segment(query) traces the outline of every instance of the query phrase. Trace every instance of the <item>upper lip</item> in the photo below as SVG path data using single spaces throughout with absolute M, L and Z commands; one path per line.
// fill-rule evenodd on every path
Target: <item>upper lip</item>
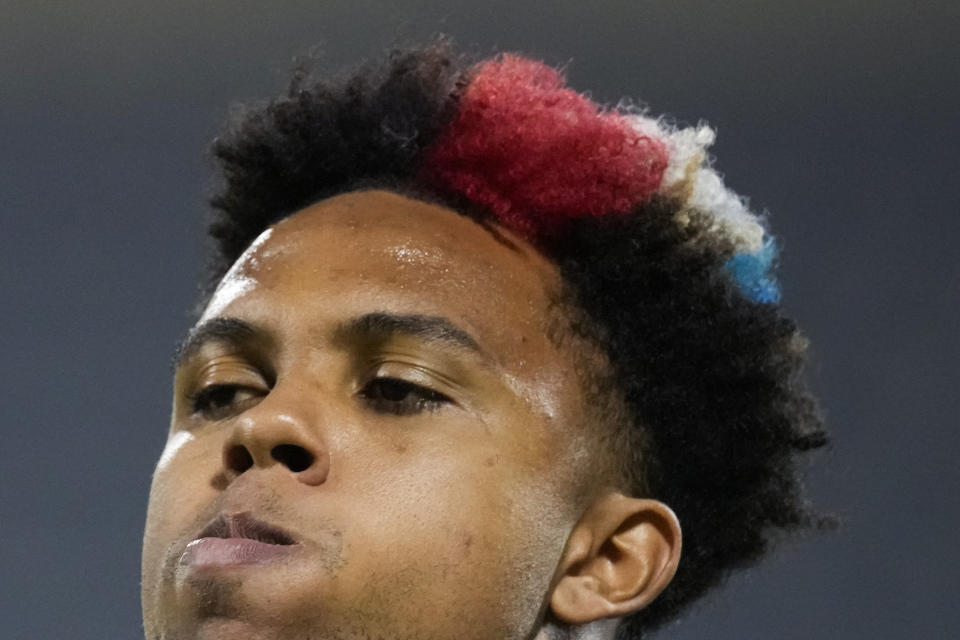
M 269 544 L 282 545 L 289 545 L 296 544 L 295 538 L 289 533 L 280 528 L 258 519 L 247 512 L 229 515 L 221 513 L 203 529 L 198 537 L 231 538 L 245 538 Z

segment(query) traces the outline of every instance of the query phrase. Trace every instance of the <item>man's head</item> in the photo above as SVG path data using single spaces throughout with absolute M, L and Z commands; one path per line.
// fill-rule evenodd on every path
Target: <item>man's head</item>
M 535 638 L 551 630 L 590 629 L 607 638 L 619 623 L 624 635 L 662 623 L 733 568 L 761 555 L 770 529 L 806 523 L 791 456 L 822 441 L 812 403 L 797 379 L 803 348 L 793 325 L 778 314 L 767 271 L 749 280 L 769 242 L 744 253 L 738 243 L 762 226 L 736 225 L 698 204 L 698 157 L 682 158 L 681 132 L 665 139 L 644 119 L 599 111 L 534 63 L 506 59 L 460 70 L 444 45 L 393 56 L 383 69 L 366 68 L 341 85 L 313 86 L 300 76 L 287 98 L 250 114 L 217 147 L 226 180 L 212 232 L 219 242 L 212 274 L 216 287 L 179 353 L 170 437 L 154 477 L 143 554 L 144 617 L 148 638 Z M 519 115 L 517 140 L 497 130 Z

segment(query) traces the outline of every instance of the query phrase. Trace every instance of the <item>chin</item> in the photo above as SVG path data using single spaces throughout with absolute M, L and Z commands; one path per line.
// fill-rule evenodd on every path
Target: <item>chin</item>
M 215 617 L 206 619 L 199 624 L 194 635 L 190 636 L 190 640 L 300 640 L 301 637 L 305 640 L 308 636 L 292 636 L 286 631 L 282 632 L 274 627 L 265 627 L 253 624 L 248 621 L 231 618 Z M 316 636 L 315 640 L 322 640 Z
M 305 632 L 299 633 L 285 625 L 255 622 L 241 617 L 211 616 L 198 621 L 186 622 L 176 628 L 147 629 L 146 640 L 327 640 L 327 636 L 312 634 Z

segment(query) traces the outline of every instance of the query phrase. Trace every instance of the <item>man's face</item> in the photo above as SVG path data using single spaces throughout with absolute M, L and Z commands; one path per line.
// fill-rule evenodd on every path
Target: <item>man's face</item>
M 581 395 L 572 357 L 546 337 L 559 312 L 551 305 L 560 282 L 555 268 L 521 240 L 507 234 L 501 237 L 446 209 L 383 191 L 345 193 L 295 214 L 262 235 L 230 270 L 195 328 L 176 372 L 171 432 L 153 479 L 143 551 L 143 604 L 148 639 L 215 638 L 349 639 L 528 638 L 542 613 L 567 536 L 579 515 L 574 502 L 585 439 Z

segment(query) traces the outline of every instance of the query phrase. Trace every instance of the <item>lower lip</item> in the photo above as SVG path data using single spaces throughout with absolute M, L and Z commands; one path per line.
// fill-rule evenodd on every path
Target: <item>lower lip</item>
M 195 540 L 187 545 L 180 559 L 180 564 L 196 567 L 221 567 L 262 564 L 276 561 L 288 557 L 295 549 L 297 545 L 285 545 L 271 544 L 244 538 L 212 538 L 208 537 Z

